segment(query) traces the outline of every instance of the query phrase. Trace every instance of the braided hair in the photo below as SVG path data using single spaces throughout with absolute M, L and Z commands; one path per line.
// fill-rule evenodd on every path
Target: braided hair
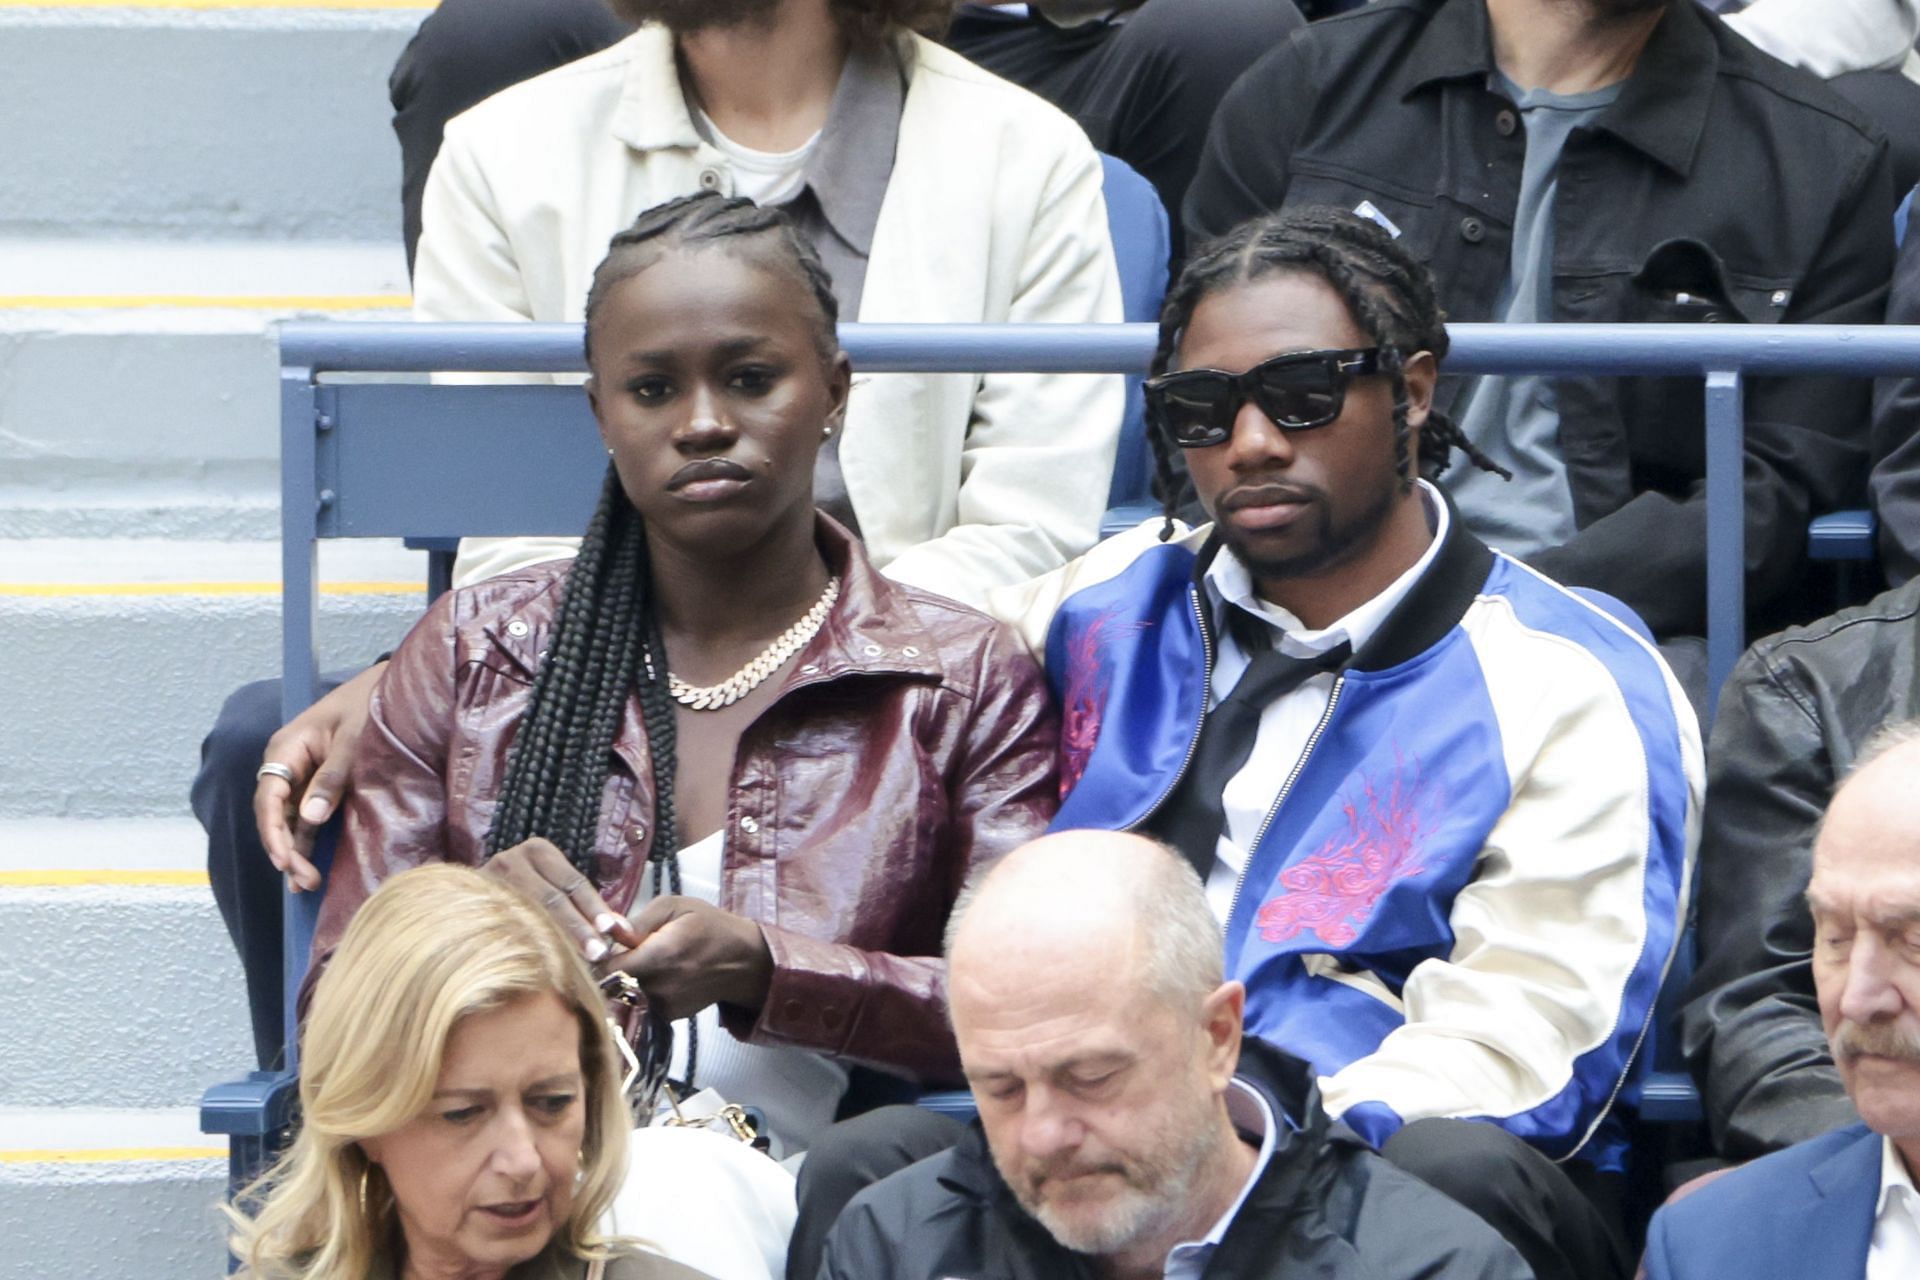
M 1411 457 L 1405 355 L 1425 350 L 1442 361 L 1451 345 L 1431 272 L 1374 222 L 1329 206 L 1305 206 L 1260 216 L 1203 245 L 1187 262 L 1164 301 L 1151 375 L 1167 373 L 1195 309 L 1206 297 L 1270 274 L 1288 272 L 1316 274 L 1341 295 L 1355 321 L 1380 349 L 1381 370 L 1391 379 L 1396 467 L 1409 488 L 1417 475 L 1438 476 L 1446 470 L 1456 447 L 1476 466 L 1511 479 L 1511 474 L 1483 453 L 1447 415 L 1432 410 L 1421 431 L 1417 460 Z M 1174 444 L 1158 421 L 1151 421 L 1148 434 L 1166 518 L 1161 539 L 1170 538 L 1182 478 Z
M 590 872 L 614 744 L 629 696 L 638 696 L 648 746 L 655 803 L 651 849 L 655 892 L 682 893 L 675 791 L 677 763 L 675 706 L 668 693 L 665 653 L 653 597 L 645 526 L 610 464 L 598 504 L 564 585 L 557 620 L 510 754 L 486 848 L 490 856 L 538 835 L 554 843 L 583 874 Z M 822 355 L 836 352 L 837 303 L 821 259 L 781 212 L 738 198 L 703 193 L 667 202 L 642 214 L 631 227 L 615 236 L 592 281 L 586 306 L 585 347 L 590 362 L 596 320 L 614 288 L 676 248 L 735 240 L 766 255 L 769 265 L 797 273 L 818 307 Z M 689 1027 L 688 1080 L 691 1084 L 697 1044 Z

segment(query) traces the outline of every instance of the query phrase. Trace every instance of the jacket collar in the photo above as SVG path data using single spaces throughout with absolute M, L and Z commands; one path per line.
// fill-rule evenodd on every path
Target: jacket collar
M 871 563 L 862 544 L 843 526 L 823 513 L 816 512 L 816 540 L 830 569 L 842 579 L 839 597 L 825 624 L 796 659 L 785 684 L 789 688 L 851 675 L 876 674 L 940 678 L 943 673 L 934 639 L 904 598 L 904 588 L 884 577 Z
M 944 675 L 935 640 L 901 594 L 905 590 L 878 573 L 858 540 L 831 518 L 816 511 L 816 541 L 831 572 L 841 577 L 840 593 L 824 625 L 788 667 L 783 690 L 853 675 L 889 675 L 938 679 Z M 529 680 L 539 671 L 548 632 L 557 617 L 567 573 L 559 570 L 528 598 L 513 618 L 487 624 L 485 631 L 492 645 L 523 669 Z M 538 617 L 544 626 L 515 627 L 521 613 Z
M 1720 50 L 1708 24 L 1714 20 L 1689 0 L 1672 0 L 1617 99 L 1595 120 L 1595 127 L 1607 131 L 1682 177 L 1689 174 L 1703 134 L 1717 76 Z M 1437 83 L 1468 79 L 1486 82 L 1496 69 L 1485 0 L 1444 0 L 1415 40 L 1394 89 L 1402 100 Z
M 850 50 L 817 144 L 804 167 L 805 186 L 836 233 L 861 255 L 868 255 L 893 166 L 906 91 L 905 46 L 889 43 L 857 44 Z M 682 83 L 672 35 L 664 26 L 649 23 L 622 42 L 627 52 L 621 97 L 610 124 L 615 137 L 636 150 L 697 149 L 704 141 Z
M 1455 503 L 1441 486 L 1434 486 L 1448 510 L 1447 533 L 1438 553 L 1406 595 L 1381 624 L 1369 641 L 1344 665 L 1345 669 L 1364 671 L 1389 669 L 1416 657 L 1438 643 L 1457 625 L 1485 586 L 1493 565 L 1493 553 L 1466 528 Z M 1205 574 L 1223 545 L 1216 528 L 1208 533 L 1192 566 L 1193 588 L 1206 601 Z M 1202 619 L 1210 619 L 1213 611 L 1203 607 Z

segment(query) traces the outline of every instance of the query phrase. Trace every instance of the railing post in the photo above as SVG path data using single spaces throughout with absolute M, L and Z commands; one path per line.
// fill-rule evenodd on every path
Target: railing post
M 300 366 L 282 366 L 280 373 L 281 400 L 282 722 L 290 721 L 314 702 L 319 678 L 316 648 L 317 596 L 317 541 L 320 515 L 319 434 L 332 425 L 321 421 L 321 395 L 312 369 Z M 303 904 L 283 888 L 283 987 L 288 994 L 283 1021 L 284 1062 L 289 1073 L 297 1069 L 297 1018 L 291 995 L 304 975 L 307 957 L 299 939 L 311 931 L 300 928 Z
M 1744 649 L 1745 597 L 1744 468 L 1744 378 L 1738 370 L 1709 371 L 1705 383 L 1708 629 L 1707 634 L 1708 692 L 1706 729 L 1710 727 L 1721 688 Z

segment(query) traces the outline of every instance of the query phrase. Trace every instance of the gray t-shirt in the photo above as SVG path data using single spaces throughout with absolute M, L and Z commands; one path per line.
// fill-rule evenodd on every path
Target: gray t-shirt
M 1483 377 L 1467 390 L 1456 410 L 1463 433 L 1494 460 L 1515 473 L 1510 482 L 1457 458 L 1443 478 L 1469 529 L 1487 543 L 1522 557 L 1568 542 L 1575 531 L 1573 507 L 1558 442 L 1559 412 L 1551 379 L 1537 376 Z M 1562 96 L 1543 90 L 1523 90 L 1495 71 L 1491 88 L 1511 99 L 1525 124 L 1526 148 L 1513 236 L 1509 276 L 1496 318 L 1512 324 L 1550 320 L 1554 252 L 1553 207 L 1557 189 L 1557 167 L 1567 139 L 1574 130 L 1590 123 L 1620 95 L 1621 83 L 1582 95 Z

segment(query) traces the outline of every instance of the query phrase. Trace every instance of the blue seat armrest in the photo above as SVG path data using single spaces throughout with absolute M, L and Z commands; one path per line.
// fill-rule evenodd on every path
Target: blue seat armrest
M 1641 1119 L 1660 1124 L 1696 1123 L 1704 1119 L 1701 1100 L 1692 1080 L 1686 1073 L 1674 1071 L 1655 1071 L 1650 1074 L 1643 1087 L 1639 1108 Z
M 1875 514 L 1866 508 L 1828 513 L 1815 517 L 1809 527 L 1809 557 L 1819 561 L 1870 561 L 1875 558 L 1878 522 Z
M 247 1137 L 262 1137 L 282 1131 L 291 1123 L 298 1098 L 298 1078 L 294 1073 L 254 1071 L 244 1079 L 214 1085 L 205 1092 L 201 1100 L 200 1127 L 203 1133 Z
M 1107 510 L 1102 519 L 1100 535 L 1103 539 L 1133 528 L 1145 521 L 1161 515 L 1162 511 L 1158 505 L 1150 503 L 1133 503 L 1113 507 Z
M 970 1121 L 976 1117 L 977 1110 L 973 1097 L 968 1090 L 926 1093 L 918 1099 L 917 1105 L 924 1109 L 965 1121 Z

